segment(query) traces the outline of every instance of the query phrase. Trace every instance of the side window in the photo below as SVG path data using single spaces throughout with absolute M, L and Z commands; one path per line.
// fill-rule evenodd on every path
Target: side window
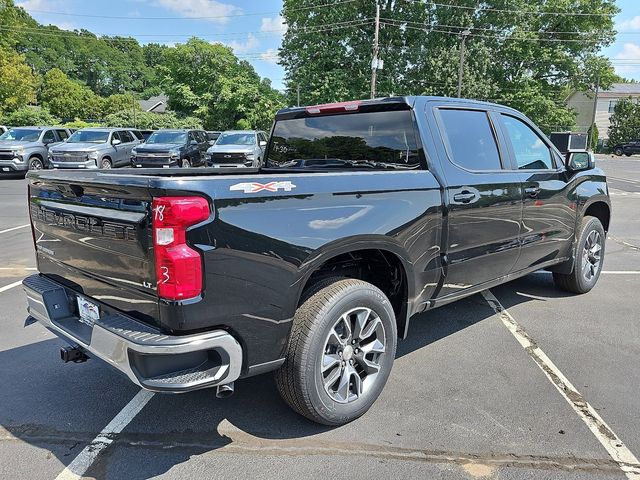
M 202 131 L 198 131 L 198 141 L 201 143 L 206 143 L 208 140 L 206 133 L 207 132 Z
M 259 141 L 263 141 L 265 142 L 267 141 L 267 137 L 266 136 L 263 132 L 259 132 L 258 135 L 258 137 Z
M 499 153 L 495 137 L 488 118 L 487 112 L 478 110 L 444 109 L 440 109 L 439 113 L 444 130 L 443 135 L 448 145 L 452 161 L 457 165 L 466 169 L 475 171 L 494 170 L 502 169 Z
M 119 131 L 120 137 L 123 143 L 130 143 L 134 141 L 134 139 L 132 135 L 129 131 Z
M 190 143 L 194 140 L 196 140 L 195 136 L 193 131 L 192 131 L 188 133 L 188 142 Z
M 122 141 L 121 137 L 117 131 L 112 133 L 111 142 L 115 141 L 113 140 L 118 140 Z
M 501 116 L 504 127 L 512 146 L 518 169 L 555 169 L 551 154 L 551 150 L 545 142 L 527 124 L 516 118 L 508 115 L 502 114 Z
M 130 132 L 133 136 L 135 141 L 136 140 L 143 140 L 143 137 L 141 132 L 137 130 L 131 130 Z
M 56 130 L 60 139 L 61 140 L 63 141 L 67 139 L 69 135 L 68 135 L 66 130 L 62 129 L 57 129 L 59 130 Z
M 47 130 L 44 134 L 42 138 L 42 142 L 46 144 L 55 142 L 56 140 L 55 134 L 53 130 Z

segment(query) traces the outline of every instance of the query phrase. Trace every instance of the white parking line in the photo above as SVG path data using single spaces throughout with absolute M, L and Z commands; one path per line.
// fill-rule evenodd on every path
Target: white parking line
M 0 234 L 7 233 L 16 230 L 28 227 L 31 225 L 29 224 L 25 224 L 27 225 L 23 225 L 6 229 L 0 231 Z
M 509 313 L 489 290 L 485 290 L 481 293 L 491 307 L 511 333 L 536 363 L 550 381 L 580 417 L 609 454 L 618 464 L 629 480 L 640 480 L 640 462 L 586 400 L 538 346 L 534 339 L 528 335 L 524 329 Z
M 640 274 L 640 271 L 604 271 L 604 270 L 600 272 L 603 274 L 626 275 L 633 275 Z
M 22 281 L 21 279 L 20 281 L 18 281 L 2 287 L 0 287 L 0 293 L 4 292 L 20 285 L 21 285 Z
M 101 452 L 112 443 L 116 435 L 121 432 L 142 409 L 154 395 L 153 393 L 145 390 L 140 390 L 133 398 L 113 419 L 98 435 L 93 441 L 82 450 L 79 454 L 56 478 L 56 480 L 75 480 L 81 478 L 88 470 Z

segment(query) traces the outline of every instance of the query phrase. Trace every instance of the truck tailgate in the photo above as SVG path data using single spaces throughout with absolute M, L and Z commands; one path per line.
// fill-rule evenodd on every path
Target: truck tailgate
M 147 186 L 147 178 L 120 175 L 116 186 L 109 182 L 108 176 L 92 172 L 73 171 L 65 172 L 41 172 L 30 176 L 29 195 L 29 206 L 34 235 L 38 268 L 42 274 L 80 293 L 98 300 L 149 324 L 158 325 L 158 301 L 155 288 L 155 275 L 150 211 L 152 199 Z

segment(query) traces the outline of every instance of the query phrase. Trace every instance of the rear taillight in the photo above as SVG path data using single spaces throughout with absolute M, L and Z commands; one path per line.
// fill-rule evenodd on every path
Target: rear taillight
M 153 200 L 152 206 L 153 216 L 153 233 L 157 287 L 158 297 L 170 300 L 176 300 L 197 297 L 202 291 L 202 261 L 200 253 L 187 245 L 186 240 L 186 229 L 209 218 L 210 212 L 208 201 L 201 197 L 158 197 Z

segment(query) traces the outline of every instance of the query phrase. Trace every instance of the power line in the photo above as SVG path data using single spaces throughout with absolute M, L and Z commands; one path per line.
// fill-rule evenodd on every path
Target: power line
M 84 14 L 38 10 L 29 8 L 29 12 L 51 15 L 56 15 L 74 17 L 96 18 L 107 19 L 132 20 L 203 20 L 222 19 L 249 16 L 257 16 L 279 14 L 280 11 L 242 13 L 236 14 L 209 16 L 190 16 L 168 17 L 115 16 L 107 15 Z M 354 2 L 355 0 L 343 0 L 337 2 L 322 4 L 287 10 L 291 12 L 321 8 L 326 8 Z
M 574 39 L 563 39 L 541 38 L 521 37 L 498 35 L 493 35 L 472 33 L 468 35 L 470 36 L 484 38 L 491 38 L 508 41 L 524 41 L 543 42 L 566 43 L 564 42 L 572 43 L 576 42 L 583 43 L 600 43 L 605 40 Z M 423 31 L 443 33 L 458 36 L 460 32 L 458 31 L 442 30 L 435 28 L 428 27 L 426 28 L 421 28 L 405 24 L 399 25 L 395 23 L 381 22 L 381 24 L 400 28 L 404 28 Z
M 423 2 L 420 0 L 404 0 L 410 2 L 418 2 L 425 5 L 432 5 L 438 7 L 458 9 L 471 10 L 475 12 L 491 12 L 517 14 L 532 15 L 574 16 L 597 17 L 611 17 L 615 15 L 614 13 L 593 13 L 573 12 L 543 11 L 545 12 L 527 10 L 507 9 L 499 9 L 488 7 L 478 7 L 458 5 L 438 3 L 436 2 Z

